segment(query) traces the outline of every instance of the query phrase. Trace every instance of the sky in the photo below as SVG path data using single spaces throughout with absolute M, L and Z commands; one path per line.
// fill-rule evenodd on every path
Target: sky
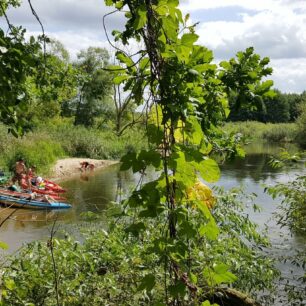
M 243 50 L 250 46 L 254 47 L 256 53 L 263 57 L 268 56 L 271 60 L 270 64 L 273 69 L 273 74 L 270 78 L 274 80 L 274 86 L 284 92 L 293 92 L 300 93 L 306 90 L 306 0 L 180 0 L 180 7 L 185 15 L 189 13 L 193 23 L 199 22 L 196 31 L 199 36 L 199 43 L 204 45 L 214 52 L 215 61 L 227 60 L 235 56 L 238 51 Z M 91 46 L 101 46 L 111 50 L 103 30 L 102 19 L 103 15 L 113 9 L 105 6 L 103 0 L 32 0 L 32 4 L 44 26 L 47 35 L 61 41 L 71 54 L 72 58 L 76 58 L 76 54 L 81 50 Z M 27 1 L 23 0 L 22 5 L 16 9 L 10 9 L 7 14 L 11 22 L 16 25 L 20 24 L 27 29 L 29 34 L 35 35 L 42 33 L 39 24 L 32 14 Z M 114 29 L 124 29 L 124 15 L 119 13 L 108 17 L 106 24 L 109 34 Z M 3 17 L 0 17 L 0 25 L 2 29 L 6 27 Z

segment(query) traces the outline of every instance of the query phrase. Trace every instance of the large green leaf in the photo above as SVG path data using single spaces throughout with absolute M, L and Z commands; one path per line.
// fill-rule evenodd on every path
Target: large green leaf
M 219 263 L 214 265 L 212 269 L 208 267 L 203 270 L 203 275 L 205 276 L 206 280 L 210 286 L 215 286 L 224 283 L 232 283 L 237 280 L 237 278 L 234 274 L 229 271 L 229 266 L 223 263 Z
M 149 291 L 151 291 L 154 287 L 156 282 L 155 277 L 153 274 L 147 274 L 142 280 L 140 285 L 139 285 L 137 289 L 140 291 L 144 290 Z
M 181 39 L 181 44 L 185 45 L 190 47 L 191 46 L 198 40 L 199 36 L 197 34 L 191 33 L 187 33 L 183 35 Z
M 218 181 L 220 177 L 221 173 L 220 174 L 220 169 L 216 161 L 212 159 L 208 158 L 207 158 L 200 163 L 199 171 L 202 178 L 208 182 L 210 182 L 210 183 Z
M 145 5 L 140 5 L 137 10 L 136 12 L 136 16 L 137 16 L 135 20 L 133 25 L 136 31 L 142 28 L 146 25 L 147 19 L 147 13 Z

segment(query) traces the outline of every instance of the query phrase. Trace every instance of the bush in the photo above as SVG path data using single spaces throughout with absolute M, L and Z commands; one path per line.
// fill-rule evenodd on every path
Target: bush
M 297 120 L 297 141 L 301 146 L 305 148 L 306 146 L 306 103 L 303 103 L 300 107 L 300 115 Z
M 259 139 L 271 142 L 291 142 L 296 141 L 297 129 L 297 125 L 294 123 L 280 123 L 276 124 L 268 123 L 267 124 L 259 122 L 253 121 L 247 121 L 243 122 L 229 122 L 224 125 L 224 130 L 230 133 L 240 133 L 246 138 L 251 139 L 249 140 Z
M 148 217 L 146 224 L 147 230 L 142 233 L 140 240 L 126 230 L 138 224 L 138 220 L 123 217 L 115 219 L 109 218 L 110 222 L 108 231 L 101 230 L 100 223 L 87 223 L 83 244 L 78 242 L 71 238 L 53 240 L 51 250 L 51 243 L 35 242 L 22 249 L 19 255 L 13 258 L 9 265 L 4 270 L 2 276 L 3 281 L 1 286 L 2 300 L 10 305 L 56 305 L 56 292 L 54 284 L 54 271 L 51 251 L 53 252 L 58 276 L 58 294 L 61 305 L 157 305 L 165 300 L 165 290 L 164 283 L 165 277 L 169 278 L 160 264 L 161 258 L 153 252 L 153 248 L 160 247 L 162 252 L 163 240 L 156 238 L 164 226 L 159 220 L 151 221 Z M 218 201 L 213 212 L 220 227 L 220 234 L 218 240 L 210 240 L 198 235 L 190 250 L 191 263 L 186 262 L 190 267 L 190 276 L 199 290 L 200 301 L 207 298 L 204 293 L 211 293 L 219 287 L 212 288 L 203 272 L 221 262 L 228 266 L 239 279 L 232 286 L 256 296 L 258 292 L 270 293 L 274 289 L 273 280 L 278 274 L 273 265 L 273 259 L 267 257 L 261 250 L 261 246 L 269 247 L 266 238 L 258 234 L 256 225 L 250 221 L 244 212 L 240 190 L 234 190 L 229 193 L 219 190 Z M 201 226 L 202 213 L 194 210 L 196 226 Z M 118 211 L 119 206 L 115 205 L 113 212 Z M 197 273 L 203 277 L 195 279 Z M 224 284 L 220 286 L 221 291 L 225 288 Z M 178 256 L 179 249 L 173 256 Z
M 61 145 L 57 142 L 52 140 L 52 138 L 45 132 L 30 133 L 23 137 L 16 138 L 12 135 L 7 133 L 7 128 L 1 124 L 0 129 L 0 142 L 2 147 L 0 161 L 2 168 L 6 170 L 13 170 L 15 163 L 20 157 L 24 158 L 27 166 L 35 165 L 40 173 L 47 173 L 52 164 L 58 159 L 63 157 L 65 153 Z
M 38 125 L 34 131 L 27 134 L 24 137 L 16 138 L 7 132 L 7 127 L 0 124 L 0 168 L 7 170 L 12 170 L 17 158 L 22 157 L 25 159 L 27 166 L 36 165 L 37 169 L 40 173 L 47 174 L 52 165 L 56 160 L 65 156 L 74 157 L 80 157 L 98 159 L 120 159 L 122 155 L 130 151 L 138 151 L 147 146 L 142 129 L 128 129 L 125 134 L 118 138 L 111 130 L 106 130 L 90 129 L 80 126 L 75 127 L 69 120 L 63 120 L 55 119 L 55 120 Z

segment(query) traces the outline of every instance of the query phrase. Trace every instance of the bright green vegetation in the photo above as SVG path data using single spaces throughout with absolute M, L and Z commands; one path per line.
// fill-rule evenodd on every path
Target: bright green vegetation
M 3 150 L 3 164 L 11 165 L 21 153 L 29 163 L 35 163 L 42 170 L 64 155 L 98 158 L 121 158 L 121 171 L 131 170 L 141 179 L 128 197 L 116 205 L 116 213 L 107 233 L 98 229 L 88 233 L 82 245 L 70 239 L 58 240 L 51 235 L 47 245 L 36 243 L 25 248 L 6 270 L 2 287 L 3 298 L 16 304 L 77 305 L 108 304 L 119 305 L 195 305 L 208 306 L 215 294 L 232 286 L 260 299 L 257 291 L 273 290 L 272 281 L 277 274 L 272 263 L 258 248 L 268 245 L 236 203 L 240 190 L 230 194 L 219 193 L 217 204 L 206 205 L 195 188 L 203 180 L 212 184 L 221 177 L 217 159 L 244 155 L 239 144 L 241 137 L 228 132 L 221 125 L 239 109 L 248 110 L 259 109 L 265 100 L 265 106 L 277 103 L 272 81 L 266 79 L 272 73 L 268 58 L 259 56 L 252 47 L 237 53 L 233 59 L 214 64 L 212 51 L 198 44 L 195 26 L 189 25 L 189 15 L 183 16 L 179 8 L 179 0 L 105 0 L 106 4 L 117 8 L 112 14 L 119 11 L 125 12 L 126 24 L 123 32 L 113 31 L 114 38 L 120 46 L 135 40 L 141 42 L 142 49 L 132 56 L 116 48 L 116 65 L 109 65 L 109 55 L 105 49 L 91 47 L 80 52 L 75 62 L 70 62 L 68 53 L 59 42 L 43 40 L 48 45 L 46 54 L 31 38 L 32 51 L 43 65 L 35 66 L 27 53 L 29 46 L 22 36 L 15 37 L 13 27 L 6 36 L 2 30 L 0 38 L 6 45 L 0 49 L 0 68 L 4 76 L 0 81 L 4 97 L 0 102 L 1 117 L 15 135 L 28 132 L 25 137 L 17 139 L 5 134 L 2 126 Z M 286 126 L 282 132 L 279 128 L 270 134 L 258 123 L 258 131 L 263 130 L 262 136 L 276 141 L 294 139 L 293 133 L 303 133 L 304 115 L 299 113 L 298 125 Z M 10 81 L 6 65 L 14 66 L 24 58 L 20 69 L 15 71 L 18 75 Z M 144 183 L 147 169 L 155 172 L 154 180 Z M 10 55 L 17 40 L 19 50 L 17 59 Z M 257 128 L 245 126 L 251 137 Z M 16 5 L 16 1 L 8 0 L 9 4 Z M 28 60 L 30 69 L 23 67 Z M 136 112 L 137 107 L 143 110 L 141 114 Z
M 286 183 L 279 182 L 272 186 L 267 187 L 266 190 L 273 198 L 278 198 L 280 202 L 276 218 L 278 224 L 282 227 L 287 227 L 293 232 L 305 235 L 306 231 L 306 174 L 302 174 L 297 176 Z M 296 252 L 295 249 L 293 255 L 285 257 L 283 261 L 290 261 L 293 265 L 297 267 L 301 274 L 299 279 L 304 285 L 306 282 L 306 253 L 304 250 Z M 277 167 L 284 167 L 292 165 L 293 163 L 302 162 L 299 154 L 290 155 L 288 152 L 284 151 L 271 161 L 272 166 Z M 289 301 L 291 301 L 293 305 L 299 305 L 301 302 L 306 300 L 306 291 L 298 287 L 296 287 L 294 283 L 288 283 L 285 289 L 288 295 Z M 303 155 L 305 156 L 305 151 Z
M 147 146 L 147 142 L 141 132 L 134 129 L 129 129 L 119 138 L 112 130 L 90 129 L 83 126 L 79 126 L 75 127 L 71 122 L 58 121 L 54 121 L 37 127 L 34 132 L 30 132 L 22 138 L 15 138 L 12 134 L 8 134 L 6 126 L 0 124 L 0 146 L 1 150 L 0 157 L 0 168 L 6 170 L 11 170 L 16 161 L 20 157 L 25 158 L 28 166 L 35 164 L 39 173 L 47 174 L 53 164 L 59 159 L 65 157 L 79 157 L 99 159 L 118 159 L 124 154 L 130 151 L 138 151 Z
M 224 130 L 229 133 L 241 133 L 246 141 L 261 140 L 272 142 L 297 142 L 298 132 L 297 123 L 265 123 L 253 121 L 247 121 L 243 122 L 227 122 L 224 126 Z
M 99 224 L 93 226 L 88 223 L 86 227 L 91 228 L 84 231 L 84 243 L 79 242 L 70 237 L 63 239 L 54 239 L 52 243 L 58 276 L 58 296 L 63 305 L 162 305 L 165 298 L 164 283 L 165 277 L 170 278 L 169 274 L 165 275 L 158 256 L 154 250 L 156 247 L 164 248 L 164 240 L 156 241 L 156 237 L 164 230 L 163 220 L 158 218 L 146 224 L 147 231 L 142 231 L 139 237 L 132 235 L 132 231 L 137 231 L 136 223 L 132 229 L 127 219 L 123 218 L 116 222 L 111 222 L 107 230 L 101 230 Z M 242 191 L 236 190 L 226 193 L 220 190 L 218 199 L 213 212 L 217 223 L 221 224 L 219 228 L 219 239 L 217 240 L 195 233 L 192 228 L 197 224 L 197 218 L 201 219 L 200 212 L 193 208 L 191 216 L 193 220 L 190 227 L 185 229 L 186 236 L 190 230 L 195 237 L 194 246 L 190 251 L 193 263 L 185 277 L 193 282 L 189 284 L 197 287 L 198 305 L 208 298 L 211 299 L 215 289 L 222 283 L 233 282 L 234 287 L 242 290 L 250 294 L 254 297 L 258 297 L 262 292 L 272 294 L 274 289 L 273 281 L 278 275 L 272 259 L 268 259 L 260 249 L 264 246 L 268 246 L 266 237 L 258 234 L 256 227 L 243 212 L 243 203 L 246 199 L 238 195 Z M 35 242 L 22 249 L 20 255 L 13 259 L 9 267 L 4 269 L 3 279 L 5 288 L 2 292 L 2 297 L 4 304 L 17 305 L 29 304 L 38 305 L 56 305 L 56 294 L 54 286 L 54 272 L 50 249 L 50 242 Z M 187 294 L 187 289 L 181 282 L 179 287 L 173 287 L 168 290 L 183 296 Z M 108 211 L 111 216 L 119 209 L 115 206 Z M 180 249 L 176 249 L 175 257 L 182 256 Z M 130 232 L 125 231 L 126 226 L 130 228 Z M 263 295 L 260 299 L 266 300 Z M 253 247 L 249 248 L 250 243 Z

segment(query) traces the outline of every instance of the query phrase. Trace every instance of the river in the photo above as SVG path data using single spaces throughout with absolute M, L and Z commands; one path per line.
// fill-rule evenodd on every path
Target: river
M 77 176 L 61 183 L 62 186 L 68 190 L 67 197 L 73 205 L 72 209 L 61 211 L 40 211 L 18 210 L 0 227 L 0 240 L 5 242 L 10 246 L 7 251 L 0 250 L 2 256 L 16 252 L 23 244 L 40 239 L 46 239 L 49 235 L 53 222 L 57 217 L 61 229 L 74 233 L 82 220 L 82 214 L 91 211 L 103 213 L 109 202 L 114 201 L 131 190 L 137 179 L 131 172 L 119 172 L 119 165 L 114 165 L 104 169 L 97 170 L 91 175 L 81 177 Z M 272 243 L 271 256 L 287 255 L 296 250 L 306 251 L 306 236 L 293 234 L 286 227 L 281 228 L 277 224 L 273 215 L 277 208 L 278 201 L 273 199 L 265 193 L 263 185 L 269 185 L 278 182 L 286 182 L 305 170 L 302 164 L 298 164 L 288 169 L 273 169 L 268 164 L 271 155 L 279 152 L 280 147 L 259 143 L 253 143 L 246 148 L 247 154 L 244 159 L 236 159 L 221 165 L 222 177 L 217 184 L 227 189 L 239 186 L 243 186 L 247 194 L 255 193 L 257 197 L 255 202 L 261 206 L 262 210 L 256 213 L 249 211 L 250 218 L 262 228 L 267 225 L 269 237 Z M 291 271 L 298 274 L 302 271 L 296 270 L 290 263 L 282 264 L 278 266 L 286 276 L 290 277 Z M 2 219 L 11 213 L 11 209 L 0 208 L 0 218 Z

